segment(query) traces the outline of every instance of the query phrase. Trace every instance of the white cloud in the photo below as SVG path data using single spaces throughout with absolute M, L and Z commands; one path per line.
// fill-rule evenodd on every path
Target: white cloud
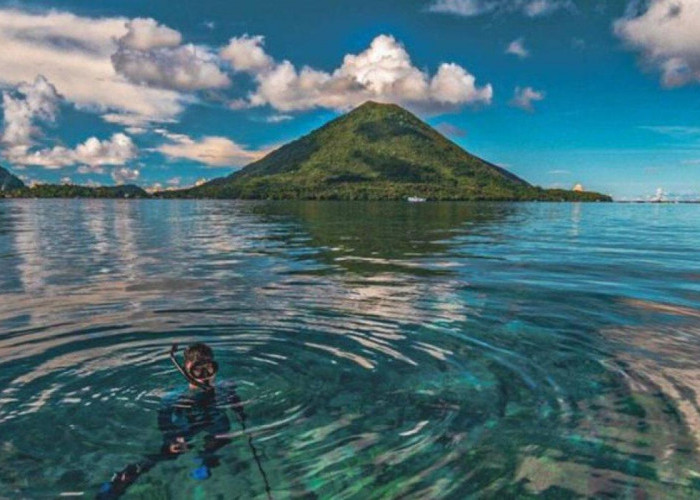
M 478 88 L 475 83 L 476 79 L 463 68 L 456 64 L 452 63 L 444 63 L 440 65 L 437 73 L 433 78 L 430 84 L 428 95 L 424 97 L 426 101 L 431 101 L 438 105 L 448 104 L 457 106 L 463 104 L 470 104 L 475 103 L 490 104 L 493 96 L 492 86 L 488 83 L 485 87 Z
M 263 51 L 264 38 L 245 36 L 233 39 L 221 55 L 230 62 L 234 70 L 248 73 L 257 81 L 257 87 L 245 101 L 237 100 L 230 104 L 235 108 L 268 105 L 283 112 L 321 107 L 344 111 L 368 100 L 390 102 L 432 110 L 452 108 L 467 104 L 490 104 L 494 92 L 490 84 L 480 87 L 475 84 L 476 78 L 461 67 L 452 63 L 442 63 L 433 77 L 413 65 L 406 49 L 391 36 L 381 35 L 375 38 L 366 50 L 358 54 L 349 54 L 344 57 L 342 65 L 331 73 L 314 69 L 306 66 L 298 69 L 289 61 L 276 62 Z
M 166 183 L 166 186 L 159 182 L 157 182 L 148 187 L 145 188 L 146 191 L 150 193 L 157 193 L 163 191 L 170 191 L 182 189 L 187 189 L 192 187 L 196 187 L 208 182 L 208 179 L 201 178 L 197 180 L 192 184 L 182 184 L 182 178 L 178 177 L 169 179 Z
M 160 48 L 147 51 L 141 51 L 121 48 L 111 57 L 116 71 L 134 83 L 166 89 L 185 91 L 222 88 L 228 87 L 231 83 L 227 75 L 220 70 L 215 56 L 206 48 L 190 44 L 173 48 Z
M 159 192 L 163 190 L 163 186 L 160 182 L 155 182 L 150 186 L 145 188 L 146 191 L 151 194 Z
M 451 14 L 467 17 L 472 17 L 495 12 L 511 13 L 518 12 L 526 16 L 534 18 L 548 15 L 556 11 L 564 9 L 570 10 L 574 9 L 574 3 L 570 0 L 435 0 L 427 9 L 432 12 Z
M 264 47 L 264 37 L 260 36 L 250 36 L 246 34 L 240 37 L 235 37 L 230 40 L 228 45 L 221 50 L 220 55 L 222 58 L 230 62 L 234 69 L 238 71 L 257 73 L 272 69 L 275 63 L 272 57 L 265 53 Z
M 60 98 L 55 88 L 45 77 L 38 75 L 31 84 L 25 83 L 20 84 L 15 95 L 10 92 L 3 92 L 3 107 L 4 129 L 1 139 L 3 144 L 12 149 L 25 150 L 33 144 L 33 137 L 41 135 L 40 129 L 35 125 L 35 121 L 54 122 L 56 118 Z
M 469 17 L 480 15 L 495 10 L 499 2 L 491 0 L 437 0 L 429 6 L 429 10 L 433 12 L 454 14 Z
M 531 1 L 521 2 L 523 7 L 520 7 L 525 14 L 530 17 L 537 17 L 547 15 L 557 10 L 571 7 L 572 3 L 567 1 L 547 0 L 529 0 Z
M 290 115 L 282 114 L 275 114 L 277 115 L 272 115 L 267 117 L 265 120 L 268 123 L 278 123 L 291 120 L 294 118 Z
M 153 87 L 182 91 L 193 91 L 228 87 L 231 82 L 227 75 L 222 72 L 218 64 L 218 58 L 208 48 L 191 44 L 179 45 L 182 36 L 176 31 L 158 24 L 152 19 L 135 19 L 126 23 L 127 33 L 118 40 L 118 50 L 110 57 L 116 71 L 132 82 Z
M 126 48 L 145 51 L 155 48 L 172 47 L 180 45 L 182 38 L 181 34 L 177 31 L 165 26 L 158 24 L 154 19 L 148 18 L 135 18 L 128 22 L 126 26 L 127 32 L 120 40 L 120 44 Z
M 131 169 L 127 167 L 120 167 L 114 169 L 111 174 L 112 179 L 119 185 L 132 182 L 139 178 L 141 172 L 137 169 Z
M 102 112 L 127 113 L 155 121 L 171 119 L 180 114 L 188 98 L 178 92 L 141 86 L 127 80 L 116 73 L 110 58 L 117 50 L 117 40 L 127 34 L 127 19 L 119 17 L 91 18 L 55 11 L 36 14 L 10 9 L 0 9 L 0 84 L 10 86 L 34 80 L 38 74 L 44 75 L 66 99 L 81 108 Z
M 232 167 L 243 166 L 261 158 L 271 150 L 248 150 L 225 137 L 211 136 L 204 137 L 199 140 L 195 140 L 184 134 L 173 134 L 160 130 L 159 133 L 171 141 L 156 148 L 157 151 L 171 158 L 188 159 L 213 167 Z
M 148 129 L 141 127 L 136 127 L 132 126 L 130 127 L 126 127 L 125 130 L 128 133 L 132 135 L 137 135 L 144 134 L 148 132 Z
M 3 146 L 2 155 L 15 166 L 32 165 L 55 169 L 71 165 L 80 165 L 91 170 L 99 169 L 102 165 L 123 165 L 137 156 L 138 150 L 130 137 L 122 133 L 117 133 L 107 140 L 102 140 L 92 137 L 73 148 L 58 145 L 51 148 L 36 147 L 35 139 L 43 135 L 37 122 L 55 123 L 58 114 L 60 98 L 53 84 L 40 74 L 32 84 L 23 83 L 19 85 L 15 93 L 3 92 L 3 107 L 4 129 L 0 139 Z
M 533 102 L 542 101 L 545 97 L 545 92 L 535 90 L 531 87 L 516 87 L 515 89 L 513 98 L 510 102 L 511 105 L 529 112 L 534 112 Z
M 92 166 L 111 165 L 122 165 L 133 159 L 137 156 L 138 151 L 130 137 L 122 133 L 116 133 L 108 140 L 101 141 L 94 137 L 90 138 L 86 141 L 75 148 L 75 153 L 76 163 Z
M 10 150 L 6 153 L 6 157 L 12 164 L 41 166 L 50 169 L 56 169 L 72 165 L 81 165 L 85 167 L 92 167 L 87 169 L 83 168 L 81 173 L 101 171 L 101 166 L 112 165 L 123 165 L 134 159 L 138 155 L 138 150 L 130 137 L 122 133 L 118 133 L 106 140 L 100 140 L 94 137 L 88 139 L 74 148 L 59 146 L 32 151 L 24 151 Z
M 76 164 L 91 167 L 98 167 L 102 165 L 122 165 L 136 156 L 138 150 L 130 138 L 122 133 L 115 134 L 108 140 L 101 141 L 94 137 L 90 138 L 73 149 L 62 146 L 55 146 L 51 148 L 34 148 L 36 138 L 40 138 L 43 134 L 36 122 L 55 122 L 58 114 L 60 98 L 54 86 L 44 76 L 38 75 L 32 84 L 21 83 L 13 94 L 7 91 L 3 93 L 3 113 L 4 129 L 0 139 L 3 146 L 2 155 L 15 166 L 34 165 L 49 168 L 59 168 Z
M 130 113 L 105 113 L 100 117 L 106 122 L 124 126 L 130 128 L 146 130 L 148 126 L 154 123 L 173 123 L 178 120 L 171 118 L 150 117 L 142 115 Z
M 99 166 L 95 166 L 81 165 L 75 170 L 79 174 L 102 174 L 104 173 L 104 169 Z
M 504 53 L 514 55 L 522 59 L 527 58 L 530 54 L 528 50 L 525 47 L 523 38 L 519 38 L 512 41 L 507 47 Z
M 644 63 L 659 70 L 662 75 L 662 84 L 667 87 L 677 87 L 693 82 L 700 83 L 700 3 L 696 0 L 653 0 L 641 4 L 637 2 L 631 4 L 626 16 L 616 21 L 614 25 L 615 34 L 619 37 L 631 48 L 640 52 Z

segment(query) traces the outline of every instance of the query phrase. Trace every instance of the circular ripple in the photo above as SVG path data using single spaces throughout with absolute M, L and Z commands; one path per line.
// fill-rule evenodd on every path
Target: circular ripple
M 560 234 L 570 234 L 570 218 L 552 215 L 548 231 L 527 222 L 535 208 L 458 205 L 400 208 L 384 221 L 385 205 L 353 206 L 350 218 L 337 205 L 304 205 L 288 212 L 234 203 L 172 205 L 69 205 L 65 212 L 40 205 L 13 209 L 9 222 L 18 226 L 10 249 L 0 255 L 9 272 L 0 305 L 0 497 L 37 498 L 82 492 L 90 497 L 112 473 L 159 450 L 163 440 L 156 419 L 162 403 L 187 385 L 168 360 L 170 344 L 210 343 L 220 364 L 219 394 L 235 385 L 246 412 L 245 431 L 229 409 L 231 428 L 222 434 L 233 441 L 219 451 L 220 465 L 204 483 L 189 478 L 204 437 L 195 439 L 195 450 L 150 470 L 129 490 L 141 497 L 264 498 L 266 479 L 276 497 L 368 498 L 514 497 L 548 491 L 554 495 L 614 494 L 655 483 L 650 460 L 667 455 L 657 444 L 690 443 L 681 425 L 661 420 L 669 405 L 645 417 L 606 345 L 595 327 L 630 312 L 599 290 L 609 261 L 585 269 Z M 575 236 L 595 257 L 601 238 L 581 236 L 578 221 Z M 644 450 L 650 424 L 674 439 L 658 439 Z M 64 266 L 68 255 L 89 276 L 77 276 Z M 66 217 L 60 231 L 51 234 L 53 216 Z M 634 272 L 619 261 L 610 268 L 629 277 Z M 371 229 L 358 222 L 370 213 L 378 221 Z M 555 265 L 542 257 L 555 251 Z

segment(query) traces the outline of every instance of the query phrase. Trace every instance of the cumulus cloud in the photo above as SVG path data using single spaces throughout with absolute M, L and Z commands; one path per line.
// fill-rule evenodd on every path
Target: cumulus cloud
M 229 86 L 231 82 L 227 75 L 219 68 L 217 56 L 207 48 L 190 44 L 180 46 L 181 37 L 180 33 L 158 23 L 154 20 L 137 18 L 126 23 L 127 33 L 118 40 L 118 48 L 111 58 L 115 71 L 134 83 L 158 88 L 185 91 L 222 88 Z
M 52 123 L 56 121 L 59 109 L 60 97 L 54 85 L 40 74 L 32 83 L 20 83 L 15 92 L 3 91 L 3 113 L 4 129 L 0 137 L 2 146 L 2 155 L 15 166 L 34 165 L 49 168 L 59 168 L 71 165 L 80 165 L 94 168 L 104 165 L 122 165 L 136 157 L 138 150 L 130 137 L 122 133 L 117 133 L 107 140 L 102 140 L 92 137 L 73 148 L 58 145 L 51 148 L 37 148 L 36 139 L 41 138 L 43 134 L 39 124 L 43 122 Z
M 264 38 L 245 36 L 231 40 L 229 44 L 221 53 L 222 57 L 230 62 L 234 70 L 250 74 L 256 80 L 257 88 L 244 100 L 233 101 L 232 108 L 269 105 L 280 111 L 306 110 L 319 107 L 345 111 L 369 99 L 397 103 L 429 110 L 452 108 L 467 104 L 489 104 L 494 93 L 490 83 L 478 88 L 474 76 L 457 64 L 442 63 L 433 77 L 414 66 L 404 46 L 391 36 L 381 35 L 375 38 L 366 50 L 358 54 L 345 55 L 342 65 L 332 72 L 321 71 L 306 66 L 298 69 L 289 61 L 276 62 L 264 52 Z
M 119 185 L 133 182 L 140 177 L 140 171 L 137 169 L 131 169 L 127 167 L 120 167 L 114 169 L 111 174 L 111 176 L 115 183 Z
M 33 137 L 41 135 L 41 131 L 36 125 L 37 121 L 54 122 L 58 111 L 59 96 L 55 88 L 44 76 L 40 75 L 35 78 L 33 83 L 21 83 L 14 94 L 7 91 L 3 92 L 3 107 L 4 129 L 1 139 L 3 144 L 11 149 L 25 150 L 33 144 Z
M 514 55 L 522 59 L 527 58 L 530 54 L 528 50 L 525 47 L 523 38 L 519 38 L 512 41 L 507 47 L 504 53 Z
M 617 20 L 614 25 L 614 33 L 632 49 L 640 52 L 642 60 L 645 64 L 660 71 L 662 84 L 666 87 L 676 87 L 700 81 L 700 4 L 697 0 L 653 0 L 643 3 L 635 2 L 631 4 L 625 17 Z
M 135 158 L 138 154 L 138 150 L 130 137 L 122 133 L 116 133 L 108 140 L 100 140 L 94 137 L 90 138 L 75 148 L 75 155 L 76 163 L 92 166 L 111 165 L 122 165 Z
M 170 90 L 145 87 L 134 83 L 117 74 L 109 57 L 118 49 L 117 41 L 127 33 L 127 19 L 118 17 L 92 18 L 54 11 L 38 14 L 0 8 L 0 85 L 15 86 L 22 82 L 33 81 L 39 72 L 47 78 L 64 98 L 79 108 L 102 112 L 127 113 L 154 121 L 174 118 L 181 112 L 188 97 Z
M 427 9 L 432 12 L 451 14 L 467 17 L 472 17 L 496 12 L 505 13 L 509 13 L 518 12 L 531 18 L 545 16 L 559 10 L 566 9 L 571 10 L 575 7 L 571 0 L 435 0 Z
M 6 158 L 12 163 L 18 165 L 30 165 L 41 166 L 51 170 L 73 165 L 80 165 L 84 167 L 80 173 L 95 172 L 100 172 L 102 166 L 117 165 L 123 165 L 137 157 L 138 149 L 129 136 L 122 133 L 117 133 L 112 135 L 110 139 L 100 140 L 94 136 L 73 148 L 69 148 L 62 146 L 57 146 L 30 151 L 9 150 L 6 154 Z
M 514 95 L 510 103 L 513 106 L 532 113 L 534 110 L 533 102 L 542 101 L 545 97 L 545 92 L 535 90 L 531 87 L 515 87 Z
M 270 150 L 249 150 L 225 137 L 207 136 L 199 140 L 195 140 L 184 134 L 174 134 L 159 130 L 161 134 L 170 141 L 155 149 L 169 158 L 188 159 L 213 167 L 235 167 L 242 166 L 262 158 Z
M 180 45 L 182 38 L 181 34 L 177 31 L 168 27 L 158 24 L 154 19 L 148 18 L 134 18 L 126 24 L 127 33 L 120 40 L 120 44 L 126 48 L 145 51 L 156 48 L 168 47 L 172 47 Z
M 273 58 L 266 53 L 264 49 L 264 36 L 250 36 L 246 34 L 240 37 L 235 37 L 230 40 L 228 45 L 221 50 L 220 54 L 222 58 L 230 62 L 234 69 L 238 71 L 258 73 L 272 69 L 275 65 Z

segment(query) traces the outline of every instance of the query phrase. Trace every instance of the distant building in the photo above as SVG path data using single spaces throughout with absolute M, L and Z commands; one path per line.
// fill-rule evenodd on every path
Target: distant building
M 583 185 L 580 183 L 579 183 L 575 185 L 572 190 L 575 192 L 583 192 L 585 191 Z

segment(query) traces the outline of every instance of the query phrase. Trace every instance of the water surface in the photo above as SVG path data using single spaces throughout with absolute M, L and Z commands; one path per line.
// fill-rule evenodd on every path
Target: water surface
M 582 496 L 696 498 L 700 495 L 698 444 L 700 437 L 700 368 L 700 205 L 405 203 L 58 200 L 0 201 L 0 497 L 39 498 L 81 494 L 91 498 L 112 473 L 161 447 L 156 415 L 162 396 L 183 386 L 166 357 L 171 343 L 209 342 L 218 353 L 222 377 L 237 384 L 274 498 L 447 498 L 527 496 L 568 497 Z M 240 428 L 208 481 L 191 480 L 194 452 L 154 468 L 129 490 L 129 498 L 265 498 L 264 481 Z

